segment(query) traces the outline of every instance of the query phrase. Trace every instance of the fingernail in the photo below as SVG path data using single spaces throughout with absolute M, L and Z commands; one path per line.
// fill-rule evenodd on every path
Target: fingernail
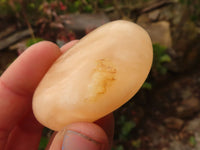
M 85 135 L 75 131 L 69 130 L 67 130 L 64 137 L 62 148 L 62 150 L 104 150 L 104 144 L 101 143 Z

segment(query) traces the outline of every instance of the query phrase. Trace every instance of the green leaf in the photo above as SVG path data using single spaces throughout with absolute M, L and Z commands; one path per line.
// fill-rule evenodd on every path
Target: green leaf
M 144 82 L 144 85 L 143 83 L 142 88 L 149 90 L 153 89 L 152 88 L 152 84 L 148 82 Z
M 84 11 L 87 12 L 92 12 L 93 10 L 93 9 L 92 5 L 87 5 L 84 7 Z
M 39 148 L 39 150 L 44 150 L 46 147 L 48 143 L 48 138 L 46 137 L 42 137 L 40 141 Z
M 104 2 L 104 0 L 99 0 L 99 4 L 103 4 Z
M 165 54 L 164 55 L 160 57 L 160 62 L 162 63 L 166 62 L 170 62 L 171 61 L 171 57 L 169 55 Z
M 16 4 L 14 4 L 16 12 L 20 12 L 22 8 L 21 4 L 16 2 L 14 3 Z
M 135 140 L 134 139 L 131 143 L 133 147 L 138 149 L 139 147 L 140 149 L 141 144 L 141 140 L 139 139 Z
M 114 148 L 111 149 L 113 150 L 124 150 L 124 149 L 123 145 L 119 145 Z
M 41 41 L 43 41 L 43 39 L 41 38 L 31 38 L 27 41 L 26 46 L 28 47 L 32 45 Z
M 194 136 L 191 136 L 189 139 L 189 143 L 191 146 L 195 146 L 197 144 L 196 140 Z
M 164 63 L 170 62 L 171 61 L 171 57 L 166 53 L 166 49 L 168 49 L 166 47 L 159 44 L 153 44 L 153 54 L 154 52 L 153 66 L 157 72 L 164 75 L 165 73 L 166 75 L 167 69 L 164 65 Z
M 127 123 L 126 121 L 121 130 L 123 136 L 127 136 L 136 125 L 133 121 L 128 121 Z
M 35 4 L 33 3 L 29 3 L 29 5 L 28 6 L 33 9 L 35 8 Z
M 0 0 L 0 3 L 5 3 L 7 1 L 5 0 Z
M 167 73 L 167 68 L 166 68 L 162 66 L 163 67 L 159 67 L 159 69 L 158 69 L 161 74 L 164 75 Z
M 75 8 L 79 8 L 81 6 L 81 2 L 82 1 L 78 0 L 77 1 L 76 0 L 74 4 Z
M 163 52 L 167 49 L 165 46 L 158 44 L 153 44 L 153 47 L 154 51 Z
M 118 120 L 117 119 L 117 124 L 120 125 L 124 124 L 125 120 L 126 122 L 126 117 L 123 115 L 122 114 Z

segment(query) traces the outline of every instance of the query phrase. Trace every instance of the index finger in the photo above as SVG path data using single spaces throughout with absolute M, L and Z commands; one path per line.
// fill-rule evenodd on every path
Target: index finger
M 60 49 L 53 43 L 45 41 L 46 42 L 40 42 L 28 48 L 5 72 L 1 77 L 0 79 L 1 83 L 5 86 L 11 91 L 18 95 L 31 95 L 34 91 L 38 84 L 41 79 L 46 72 L 54 61 L 61 55 Z
M 61 54 L 60 49 L 54 44 L 50 42 L 41 42 L 34 45 L 29 48 L 8 68 L 0 78 L 0 149 L 3 149 L 4 146 L 10 131 L 31 109 L 32 97 L 33 92 L 44 75 L 52 64 Z

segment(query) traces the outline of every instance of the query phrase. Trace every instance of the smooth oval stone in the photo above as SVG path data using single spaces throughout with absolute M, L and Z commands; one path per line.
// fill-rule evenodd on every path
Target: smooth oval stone
M 74 46 L 60 57 L 51 67 L 42 80 L 34 93 L 33 102 L 33 112 L 39 122 L 49 128 L 58 131 L 62 129 L 69 124 L 75 122 L 92 122 L 112 112 L 132 98 L 142 85 L 144 82 L 151 68 L 153 55 L 152 44 L 149 36 L 145 30 L 139 26 L 131 22 L 119 20 L 105 24 L 92 32 L 83 38 Z

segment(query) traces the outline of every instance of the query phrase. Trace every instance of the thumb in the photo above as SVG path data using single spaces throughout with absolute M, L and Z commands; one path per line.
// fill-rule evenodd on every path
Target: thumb
M 106 134 L 102 128 L 96 124 L 92 123 L 87 123 L 83 122 L 85 123 L 75 123 L 68 126 L 66 128 L 64 131 L 61 131 L 57 133 L 50 147 L 50 150 L 77 150 L 109 150 L 109 142 L 108 138 Z

